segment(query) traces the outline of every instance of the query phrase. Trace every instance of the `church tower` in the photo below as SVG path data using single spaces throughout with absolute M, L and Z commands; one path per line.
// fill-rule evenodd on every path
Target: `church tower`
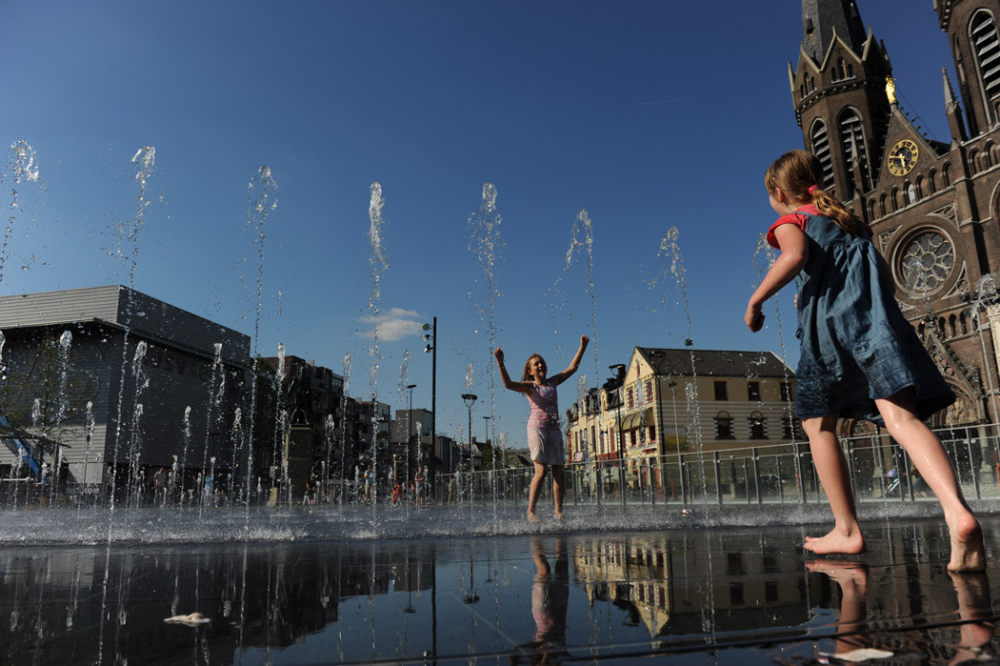
M 802 0 L 803 35 L 797 68 L 789 74 L 797 121 L 804 134 L 807 148 L 820 159 L 824 170 L 824 187 L 846 201 L 855 199 L 858 192 L 869 190 L 881 158 L 882 142 L 890 114 L 890 105 L 886 93 L 886 82 L 891 73 L 891 66 L 883 45 L 865 31 L 855 0 Z
M 794 107 L 806 148 L 819 157 L 824 169 L 824 188 L 840 198 L 872 228 L 874 241 L 889 267 L 899 304 L 959 399 L 947 413 L 935 415 L 936 425 L 953 427 L 956 434 L 1000 420 L 1000 378 L 997 371 L 1000 352 L 1000 259 L 1000 32 L 1000 0 L 923 0 L 928 21 L 934 20 L 933 8 L 954 60 L 957 91 L 945 69 L 927 73 L 928 81 L 942 84 L 942 112 L 947 119 L 950 136 L 936 141 L 917 128 L 897 101 L 888 51 L 862 23 L 856 0 L 802 0 L 803 31 L 797 68 L 788 67 Z

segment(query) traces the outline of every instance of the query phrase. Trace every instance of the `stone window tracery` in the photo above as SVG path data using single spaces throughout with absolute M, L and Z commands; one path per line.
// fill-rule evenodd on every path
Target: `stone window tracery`
M 906 243 L 899 255 L 897 266 L 897 275 L 902 286 L 913 296 L 924 296 L 939 290 L 951 274 L 955 264 L 955 252 L 950 240 L 938 231 L 929 230 L 918 234 Z

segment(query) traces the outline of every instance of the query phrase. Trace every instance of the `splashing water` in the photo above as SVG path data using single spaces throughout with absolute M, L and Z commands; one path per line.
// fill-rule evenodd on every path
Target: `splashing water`
M 248 183 L 247 200 L 247 219 L 243 229 L 252 233 L 252 244 L 256 250 L 257 258 L 256 289 L 254 325 L 251 360 L 258 358 L 260 333 L 263 305 L 263 294 L 264 262 L 266 235 L 266 218 L 276 209 L 278 201 L 276 194 L 278 187 L 268 166 L 262 165 Z M 252 493 L 254 473 L 254 433 L 253 420 L 257 410 L 258 376 L 258 369 L 253 366 L 251 376 L 251 390 L 249 415 L 250 425 L 245 431 L 247 441 L 245 447 L 247 459 L 246 465 L 245 496 L 248 500 Z M 246 501 L 245 526 L 249 528 L 249 501 Z
M 213 448 L 212 433 L 218 430 L 221 419 L 221 406 L 225 388 L 225 376 L 221 357 L 223 345 L 217 342 L 213 344 L 214 352 L 208 388 L 208 400 L 206 412 L 206 427 L 203 456 L 200 469 L 205 470 L 209 450 Z M 235 471 L 236 467 L 236 447 L 234 446 L 234 459 L 231 469 Z
M 9 153 L 8 168 L 12 178 L 14 187 L 11 188 L 11 197 L 10 210 L 0 246 L 0 283 L 2 281 L 10 250 L 9 244 L 13 233 L 14 225 L 20 213 L 19 195 L 17 186 L 25 182 L 38 182 L 39 172 L 34 149 L 23 140 L 18 140 L 10 145 Z
M 779 252 L 766 241 L 767 233 L 760 233 L 753 256 L 753 264 L 757 270 L 759 277 L 758 284 L 765 276 L 779 256 Z M 791 386 L 791 372 L 787 362 L 787 352 L 785 343 L 782 311 L 776 299 L 771 299 L 773 303 L 776 328 L 778 336 L 780 353 L 786 385 Z M 801 456 L 795 456 L 794 461 L 799 497 L 804 497 L 805 489 L 802 481 L 804 477 Z M 791 391 L 787 391 L 785 402 L 785 418 L 790 425 L 795 423 L 795 411 Z M 796 427 L 789 427 L 790 443 L 797 448 L 797 431 Z
M 347 396 L 350 390 L 351 372 L 352 359 L 350 353 L 345 353 L 343 360 L 343 388 L 341 396 L 341 463 L 340 486 L 340 503 L 342 512 L 345 504 L 345 487 L 347 479 L 346 468 L 348 457 L 348 445 L 346 435 L 346 425 L 347 421 L 346 414 Z
M 124 379 L 128 365 L 129 342 L 132 324 L 132 319 L 135 314 L 134 293 L 139 251 L 139 236 L 145 220 L 145 213 L 150 203 L 145 193 L 155 165 L 155 149 L 151 146 L 143 146 L 132 156 L 131 163 L 137 167 L 134 178 L 138 185 L 135 215 L 127 224 L 121 227 L 121 235 L 119 239 L 118 254 L 128 259 L 128 278 L 129 288 L 126 292 L 126 300 L 124 310 L 124 326 L 120 372 L 119 376 Z M 125 384 L 123 380 L 119 386 L 115 424 L 113 459 L 111 478 L 108 533 L 108 539 L 110 544 L 116 499 L 117 473 L 121 450 Z M 127 471 L 129 482 L 134 480 L 138 471 L 131 468 Z M 133 405 L 138 405 L 141 392 L 139 381 L 136 384 L 137 393 Z M 133 445 L 137 425 L 133 417 Z M 138 377 L 133 364 L 133 375 Z
M 378 322 L 381 296 L 381 284 L 382 276 L 389 266 L 385 253 L 383 237 L 385 223 L 382 212 L 385 204 L 382 194 L 382 186 L 377 182 L 372 182 L 370 190 L 369 220 L 370 224 L 369 239 L 371 244 L 372 252 L 370 259 L 372 290 L 369 300 L 369 315 L 374 322 Z M 373 510 L 377 506 L 378 486 L 376 471 L 378 422 L 378 375 L 381 356 L 379 347 L 378 328 L 377 323 L 373 330 L 371 343 L 369 347 L 370 362 L 370 382 L 372 406 L 372 417 L 371 456 L 369 469 L 372 479 L 371 489 L 372 493 L 371 497 Z
M 399 396 L 401 402 L 406 398 L 406 388 L 409 383 L 408 376 L 408 367 L 411 356 L 409 350 L 404 350 L 403 357 L 399 369 Z
M 686 269 L 678 242 L 679 232 L 676 227 L 671 227 L 661 241 L 658 256 L 661 262 L 669 262 L 669 274 L 673 277 L 675 290 L 679 296 L 678 304 L 682 309 L 686 326 L 685 345 L 691 347 L 689 355 L 690 359 L 691 379 L 685 386 L 686 403 L 689 420 L 689 432 L 694 432 L 699 462 L 698 469 L 703 470 L 703 441 L 700 424 L 700 405 L 698 400 L 696 359 L 693 345 L 692 328 L 693 330 L 686 277 Z M 707 481 L 703 471 L 700 475 L 703 501 L 708 502 Z

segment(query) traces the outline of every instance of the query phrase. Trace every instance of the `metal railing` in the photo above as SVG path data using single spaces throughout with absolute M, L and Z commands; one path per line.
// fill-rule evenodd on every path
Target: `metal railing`
M 812 462 L 807 441 L 735 449 L 673 452 L 657 457 L 647 457 L 638 462 L 632 459 L 570 464 L 565 467 L 565 504 L 615 502 L 621 504 L 692 504 L 747 505 L 771 503 L 818 503 L 826 501 Z M 884 432 L 866 436 L 840 439 L 848 464 L 856 501 L 910 502 L 932 496 L 905 451 Z M 967 499 L 983 500 L 1000 499 L 1000 443 L 997 424 L 937 430 Z M 525 467 L 439 475 L 432 503 L 439 504 L 506 502 L 526 503 L 534 468 Z M 550 474 L 542 495 L 551 493 Z

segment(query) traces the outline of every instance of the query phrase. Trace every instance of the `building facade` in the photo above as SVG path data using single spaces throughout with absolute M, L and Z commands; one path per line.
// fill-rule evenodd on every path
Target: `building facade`
M 3 416 L 0 464 L 4 478 L 28 477 L 41 478 L 48 469 L 55 480 L 99 490 L 115 479 L 123 489 L 128 481 L 151 480 L 156 468 L 176 469 L 181 479 L 203 473 L 212 459 L 217 468 L 233 474 L 240 465 L 232 438 L 233 422 L 240 405 L 247 376 L 249 337 L 121 285 L 0 297 L 0 328 L 3 332 L 2 359 L 6 374 L 0 386 L 0 412 Z
M 937 19 L 952 53 L 956 81 L 944 70 L 927 76 L 941 79 L 943 107 L 951 135 L 939 141 L 928 137 L 905 112 L 898 100 L 888 51 L 873 31 L 865 29 L 855 0 L 802 0 L 803 34 L 797 65 L 788 71 L 796 119 L 803 132 L 805 146 L 819 158 L 824 170 L 824 188 L 842 200 L 873 228 L 875 243 L 886 260 L 903 310 L 959 399 L 947 412 L 936 415 L 934 425 L 955 427 L 996 422 L 998 415 L 997 337 L 993 333 L 1000 322 L 995 275 L 1000 263 L 1000 72 L 995 64 L 1000 54 L 1000 37 L 996 22 L 1000 14 L 1000 0 L 938 0 L 922 3 L 928 22 Z M 845 420 L 841 425 L 844 435 L 857 434 L 869 426 Z
M 773 353 L 755 352 L 635 347 L 628 364 L 620 367 L 620 372 L 600 389 L 590 389 L 581 404 L 575 404 L 568 414 L 568 455 L 570 462 L 585 464 L 599 477 L 604 466 L 606 484 L 616 485 L 619 459 L 624 462 L 624 481 L 632 490 L 651 489 L 662 496 L 676 497 L 682 484 L 677 475 L 684 457 L 719 451 L 788 444 L 802 439 L 794 413 L 794 372 Z

